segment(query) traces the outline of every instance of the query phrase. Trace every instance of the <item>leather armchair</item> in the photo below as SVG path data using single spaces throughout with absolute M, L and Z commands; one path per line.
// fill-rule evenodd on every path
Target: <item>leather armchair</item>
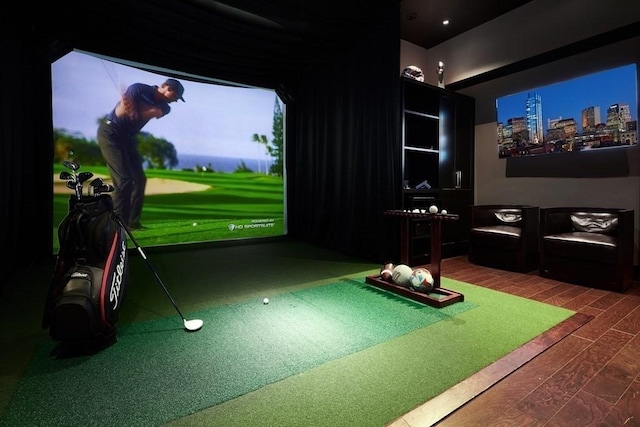
M 539 207 L 526 205 L 504 205 L 475 205 L 471 207 L 471 228 L 469 240 L 469 261 L 475 264 L 511 271 L 528 272 L 538 269 L 538 261 Z
M 633 284 L 634 252 L 634 211 L 626 209 L 582 207 L 556 207 L 540 209 L 540 259 L 539 272 L 540 276 L 585 286 L 614 291 L 623 292 Z

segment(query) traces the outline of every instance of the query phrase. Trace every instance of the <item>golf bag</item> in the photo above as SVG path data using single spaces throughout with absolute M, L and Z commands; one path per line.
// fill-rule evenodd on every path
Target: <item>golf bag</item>
M 109 346 L 116 341 L 116 326 L 120 309 L 128 283 L 128 256 L 125 230 L 116 219 L 111 198 L 107 193 L 91 197 L 70 197 L 68 215 L 59 223 L 58 236 L 60 247 L 51 281 L 44 314 L 42 327 L 49 330 L 50 336 L 55 340 L 78 346 L 90 353 Z

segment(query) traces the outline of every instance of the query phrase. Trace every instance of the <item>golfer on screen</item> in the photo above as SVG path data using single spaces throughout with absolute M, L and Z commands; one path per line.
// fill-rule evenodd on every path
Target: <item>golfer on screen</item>
M 155 86 L 139 83 L 132 84 L 126 90 L 114 108 L 99 125 L 97 136 L 99 146 L 109 171 L 114 188 L 114 209 L 126 226 L 131 230 L 138 230 L 143 228 L 140 222 L 143 204 L 146 180 L 141 158 L 137 150 L 137 135 L 150 119 L 154 118 L 158 119 L 168 114 L 171 109 L 169 104 L 183 99 L 184 87 L 178 80 L 169 78 L 161 86 Z

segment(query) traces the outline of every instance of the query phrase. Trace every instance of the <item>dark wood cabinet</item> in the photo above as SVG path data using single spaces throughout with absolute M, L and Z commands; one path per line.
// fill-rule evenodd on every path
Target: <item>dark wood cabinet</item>
M 402 82 L 402 131 L 403 209 L 427 209 L 434 204 L 440 212 L 444 208 L 450 213 L 459 215 L 459 221 L 448 221 L 442 228 L 442 256 L 449 257 L 467 253 L 470 222 L 469 213 L 473 200 L 473 175 L 475 111 L 475 100 L 467 96 L 403 77 Z M 410 252 L 411 266 L 430 263 L 430 249 L 431 245 L 428 222 L 421 220 L 413 220 L 410 227 Z

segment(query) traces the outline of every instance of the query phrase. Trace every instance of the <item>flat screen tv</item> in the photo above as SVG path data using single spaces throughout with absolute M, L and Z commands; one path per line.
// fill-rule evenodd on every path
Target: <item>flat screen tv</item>
M 184 88 L 183 101 L 171 102 L 169 113 L 159 118 L 151 118 L 135 137 L 146 179 L 141 220 L 142 228 L 134 231 L 136 239 L 141 246 L 155 246 L 279 236 L 286 234 L 284 142 L 285 107 L 274 90 L 247 86 L 160 70 L 156 68 L 80 51 L 72 51 L 54 62 L 51 67 L 54 165 L 53 203 L 54 253 L 60 248 L 56 229 L 68 211 L 69 197 L 79 197 L 60 176 L 63 171 L 70 172 L 64 163 L 74 161 L 80 165 L 78 172 L 89 172 L 93 174 L 83 187 L 83 197 L 91 196 L 91 181 L 100 177 L 108 185 L 114 183 L 97 140 L 98 126 L 114 108 L 127 88 L 136 82 L 159 87 L 170 78 L 178 80 Z
M 540 87 L 535 87 L 496 99 L 498 135 L 498 154 L 500 158 L 539 156 L 551 156 L 563 153 L 575 153 L 587 151 L 602 151 L 614 148 L 637 146 L 638 141 L 637 124 L 638 126 L 637 75 L 636 64 L 631 64 Z M 572 161 L 572 156 L 564 154 L 561 161 Z

